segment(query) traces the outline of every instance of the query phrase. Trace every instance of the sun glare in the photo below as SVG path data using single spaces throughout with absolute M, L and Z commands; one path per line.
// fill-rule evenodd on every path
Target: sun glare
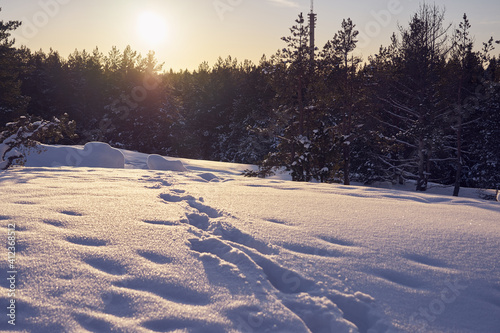
M 155 13 L 151 12 L 143 12 L 139 17 L 137 23 L 137 32 L 142 41 L 143 41 L 150 45 L 155 46 L 160 44 L 164 42 L 167 36 L 167 25 L 165 19 L 159 15 Z

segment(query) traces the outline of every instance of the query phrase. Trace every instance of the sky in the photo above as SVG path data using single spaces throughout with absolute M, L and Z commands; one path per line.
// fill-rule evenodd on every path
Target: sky
M 270 56 L 285 45 L 281 38 L 289 35 L 289 30 L 300 12 L 306 13 L 310 12 L 310 0 L 134 0 L 18 0 L 12 1 L 0 0 L 0 20 L 19 20 L 24 23 L 14 34 L 17 46 L 25 45 L 34 50 L 42 49 L 46 52 L 53 48 L 65 58 L 76 49 L 90 51 L 98 47 L 100 51 L 106 54 L 115 46 L 122 50 L 128 45 L 145 56 L 149 50 L 155 51 L 157 59 L 164 64 L 163 70 L 172 69 L 176 71 L 182 69 L 195 70 L 204 60 L 213 65 L 219 56 L 225 58 L 229 55 L 241 61 L 248 59 L 258 63 L 263 54 Z M 349 1 L 316 0 L 313 6 L 318 16 L 316 45 L 320 48 L 339 30 L 343 18 L 351 18 L 360 32 L 357 53 L 365 59 L 376 53 L 381 45 L 388 45 L 393 32 L 397 31 L 398 24 L 406 26 L 410 18 L 418 9 L 420 2 L 415 0 L 371 0 Z M 472 25 L 472 32 L 479 46 L 491 36 L 500 40 L 500 3 L 496 0 L 478 0 L 473 2 L 462 0 L 436 0 L 434 4 L 445 8 L 448 23 L 458 24 L 466 12 Z

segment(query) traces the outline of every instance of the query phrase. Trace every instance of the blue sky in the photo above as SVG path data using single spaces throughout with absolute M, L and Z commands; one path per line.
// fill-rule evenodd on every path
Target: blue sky
M 19 45 L 26 45 L 34 50 L 43 49 L 47 52 L 51 46 L 65 57 L 76 49 L 93 50 L 96 46 L 106 54 L 114 45 L 122 50 L 127 45 L 144 54 L 153 49 L 161 62 L 165 62 L 164 69 L 196 69 L 203 60 L 212 65 L 220 55 L 225 58 L 229 54 L 239 60 L 249 59 L 257 63 L 263 54 L 269 56 L 284 45 L 280 38 L 289 34 L 289 29 L 300 12 L 308 13 L 310 5 L 310 0 L 137 0 L 28 0 L 0 1 L 0 20 L 21 20 L 25 24 L 14 34 Z M 315 10 L 318 15 L 317 44 L 319 48 L 339 30 L 342 19 L 350 17 L 361 33 L 358 54 L 365 59 L 376 52 L 380 45 L 388 45 L 391 33 L 397 30 L 397 24 L 407 25 L 410 17 L 418 8 L 420 2 L 409 0 L 373 0 L 349 1 L 315 0 Z M 500 39 L 500 2 L 489 0 L 466 1 L 436 0 L 435 4 L 446 9 L 447 22 L 458 24 L 464 13 L 468 14 L 478 47 L 491 36 Z M 157 36 L 146 36 L 144 30 L 154 30 L 156 20 L 164 34 Z M 144 23 L 139 27 L 139 19 L 145 12 L 149 13 L 151 25 Z

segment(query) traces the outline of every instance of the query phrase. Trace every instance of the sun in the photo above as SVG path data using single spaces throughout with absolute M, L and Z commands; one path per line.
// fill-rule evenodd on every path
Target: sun
M 167 24 L 165 19 L 161 16 L 153 12 L 148 11 L 140 14 L 137 21 L 137 32 L 141 40 L 152 46 L 156 46 L 166 41 L 167 35 Z

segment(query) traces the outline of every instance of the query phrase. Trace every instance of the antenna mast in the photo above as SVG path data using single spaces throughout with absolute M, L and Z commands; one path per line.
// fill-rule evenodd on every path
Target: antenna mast
M 310 40 L 310 54 L 311 64 L 314 60 L 315 56 L 315 31 L 317 16 L 318 15 L 314 13 L 314 0 L 311 0 L 311 11 L 309 15 L 309 20 Z

